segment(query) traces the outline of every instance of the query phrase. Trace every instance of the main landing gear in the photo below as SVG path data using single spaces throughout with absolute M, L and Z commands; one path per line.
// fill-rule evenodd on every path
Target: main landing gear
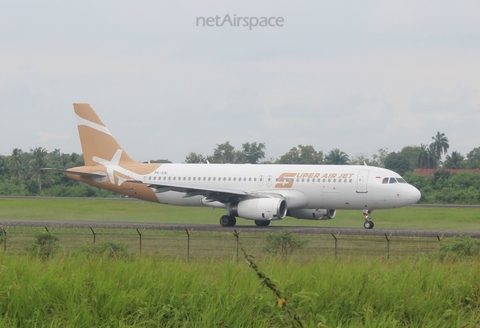
M 371 229 L 374 227 L 374 223 L 375 222 L 371 221 L 371 217 L 370 215 L 373 210 L 365 209 L 363 211 L 364 218 L 365 216 L 364 228 L 367 229 Z
M 269 226 L 270 222 L 271 221 L 259 220 L 255 220 L 255 222 L 256 226 L 263 227 Z
M 220 225 L 223 227 L 234 227 L 236 224 L 236 220 L 235 216 L 227 215 L 223 215 L 220 219 Z M 256 225 L 256 226 L 263 227 L 269 226 L 270 222 L 271 221 L 265 220 L 256 220 L 254 221 Z
M 235 226 L 236 222 L 236 220 L 235 216 L 223 215 L 220 219 L 220 225 L 224 227 L 231 227 Z

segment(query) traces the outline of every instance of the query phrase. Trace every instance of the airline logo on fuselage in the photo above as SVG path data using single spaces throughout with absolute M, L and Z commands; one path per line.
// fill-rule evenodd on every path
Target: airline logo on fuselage
M 349 179 L 355 174 L 351 173 L 323 173 L 325 174 L 319 173 L 282 173 L 278 178 L 275 188 L 291 188 L 293 185 L 295 179 Z

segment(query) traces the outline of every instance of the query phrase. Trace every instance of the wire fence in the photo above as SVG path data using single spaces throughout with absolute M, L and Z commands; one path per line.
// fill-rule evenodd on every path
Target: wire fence
M 87 246 L 99 246 L 106 243 L 117 243 L 125 246 L 130 254 L 149 254 L 158 256 L 179 258 L 185 260 L 215 258 L 237 258 L 242 256 L 239 252 L 239 244 L 232 232 L 212 232 L 188 230 L 173 231 L 138 229 L 68 228 L 47 228 L 16 226 L 4 229 L 3 252 L 18 254 L 26 254 L 29 246 L 35 243 L 36 237 L 39 233 L 46 232 L 53 234 L 59 238 L 58 242 L 63 252 L 71 252 L 80 251 Z M 300 260 L 309 260 L 321 256 L 344 257 L 369 256 L 380 257 L 399 257 L 410 256 L 422 253 L 434 253 L 439 252 L 441 240 L 439 237 L 403 237 L 387 235 L 379 236 L 359 236 L 335 234 L 308 234 L 294 233 L 299 238 L 307 242 L 304 248 L 295 250 L 290 256 Z M 240 231 L 239 241 L 247 252 L 256 257 L 265 256 L 271 254 L 266 251 L 268 245 L 267 234 L 244 232 Z M 274 232 L 270 234 L 279 234 Z

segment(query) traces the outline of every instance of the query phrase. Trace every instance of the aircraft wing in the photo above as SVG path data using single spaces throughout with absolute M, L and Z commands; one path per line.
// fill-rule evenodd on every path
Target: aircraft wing
M 225 203 L 253 198 L 276 197 L 282 197 L 278 194 L 256 193 L 248 193 L 241 190 L 221 188 L 200 187 L 196 186 L 181 184 L 159 183 L 148 183 L 138 180 L 128 180 L 125 182 L 146 184 L 149 187 L 153 189 L 155 193 L 160 193 L 170 191 L 183 192 L 185 193 L 184 198 L 196 196 L 206 196 L 205 202 L 214 202 L 216 201 Z
M 106 174 L 89 173 L 78 171 L 67 170 L 51 168 L 41 168 L 41 171 L 59 172 L 63 173 L 68 174 L 78 175 L 84 177 L 98 178 L 102 178 L 106 176 Z

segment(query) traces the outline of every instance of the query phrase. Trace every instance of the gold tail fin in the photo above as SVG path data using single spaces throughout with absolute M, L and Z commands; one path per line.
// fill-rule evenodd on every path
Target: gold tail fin
M 137 163 L 124 151 L 90 105 L 86 103 L 74 103 L 74 110 L 76 114 L 78 130 L 86 167 L 98 164 L 112 163 L 121 164 L 133 164 Z

